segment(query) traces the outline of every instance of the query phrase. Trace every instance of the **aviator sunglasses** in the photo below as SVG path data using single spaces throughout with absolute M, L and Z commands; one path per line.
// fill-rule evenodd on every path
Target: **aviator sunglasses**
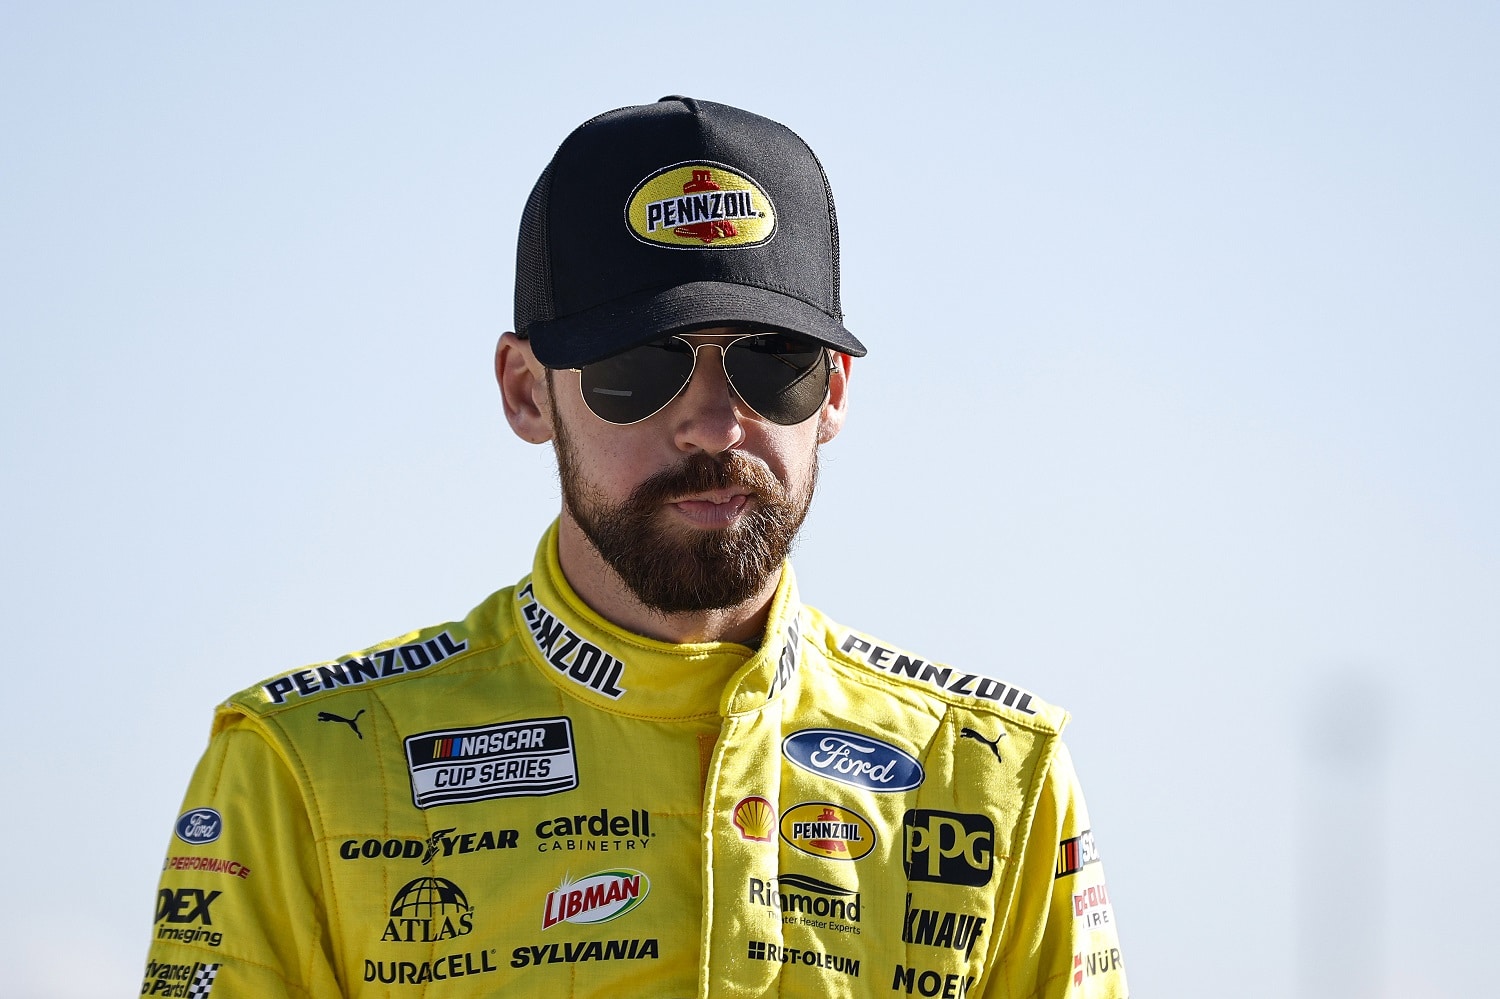
M 789 426 L 803 422 L 817 412 L 827 395 L 832 362 L 825 347 L 803 338 L 781 332 L 761 331 L 736 336 L 726 341 L 709 341 L 695 345 L 677 334 L 578 368 L 583 399 L 590 410 L 602 420 L 619 426 L 642 422 L 664 409 L 690 382 L 701 348 L 718 348 L 728 382 L 741 401 L 761 417 L 775 424 Z

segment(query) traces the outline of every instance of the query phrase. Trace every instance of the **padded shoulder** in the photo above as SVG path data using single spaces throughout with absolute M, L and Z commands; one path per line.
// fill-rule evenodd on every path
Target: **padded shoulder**
M 815 621 L 815 633 L 809 637 L 831 661 L 906 689 L 916 690 L 945 703 L 998 714 L 1013 723 L 1052 733 L 1060 733 L 1070 716 L 1064 709 L 1047 703 L 1029 691 L 984 673 L 969 671 L 910 653 L 889 642 L 833 622 L 820 612 L 809 608 Z

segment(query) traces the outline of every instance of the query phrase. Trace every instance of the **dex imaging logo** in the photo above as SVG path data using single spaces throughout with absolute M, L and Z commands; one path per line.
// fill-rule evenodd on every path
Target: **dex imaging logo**
M 903 862 L 908 880 L 982 887 L 992 879 L 994 828 L 990 819 L 982 815 L 910 808 L 903 816 L 904 849 Z

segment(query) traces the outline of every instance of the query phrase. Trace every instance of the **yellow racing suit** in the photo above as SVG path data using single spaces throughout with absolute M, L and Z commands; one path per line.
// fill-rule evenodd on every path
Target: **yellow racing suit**
M 759 996 L 1124 997 L 1127 991 L 1113 914 L 1087 812 L 1060 731 L 1068 716 L 1020 687 L 922 659 L 835 623 L 799 601 L 791 567 L 785 567 L 759 650 L 732 643 L 670 645 L 627 633 L 603 620 L 570 590 L 557 563 L 555 524 L 540 545 L 532 573 L 456 621 L 412 633 L 360 653 L 271 677 L 222 704 L 168 842 L 142 996 L 232 997 Z

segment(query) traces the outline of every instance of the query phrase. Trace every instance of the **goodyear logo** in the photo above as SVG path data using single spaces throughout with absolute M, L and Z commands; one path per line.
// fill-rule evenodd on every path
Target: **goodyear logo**
M 684 249 L 716 249 L 751 246 L 770 241 L 776 230 L 776 217 L 773 203 L 757 182 L 727 165 L 711 162 L 686 162 L 665 168 L 644 179 L 631 194 L 625 212 L 628 229 L 639 239 L 651 244 Z
M 856 861 L 868 855 L 875 848 L 877 836 L 873 825 L 856 811 L 827 802 L 803 802 L 788 809 L 781 815 L 780 830 L 782 839 L 795 848 L 812 856 L 833 860 Z

